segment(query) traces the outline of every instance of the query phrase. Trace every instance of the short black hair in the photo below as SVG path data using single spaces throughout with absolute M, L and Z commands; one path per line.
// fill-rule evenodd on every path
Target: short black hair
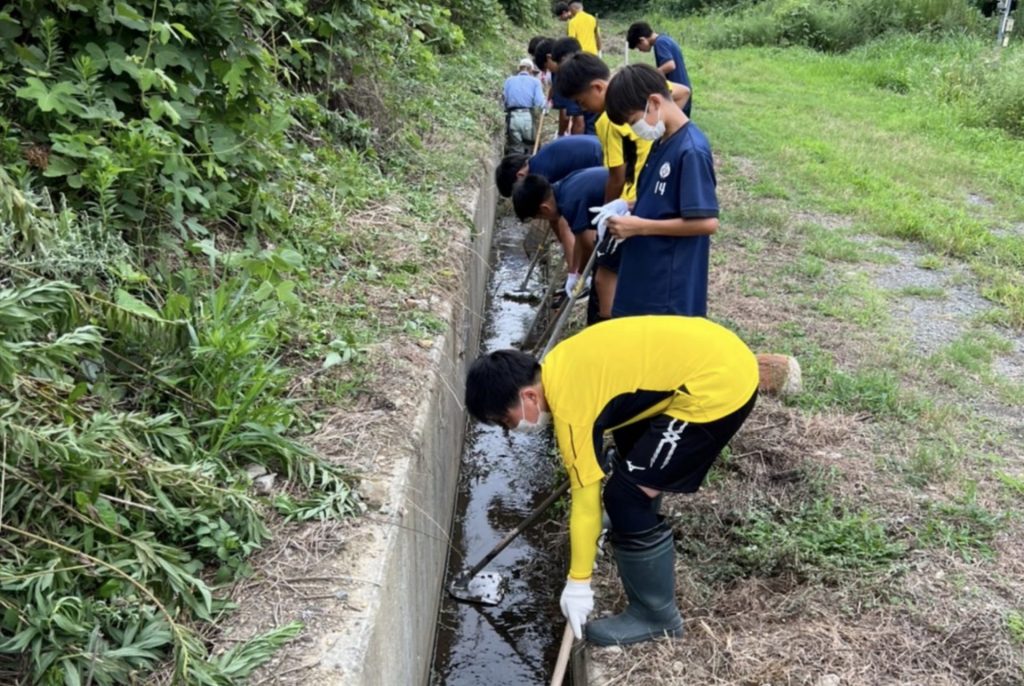
M 517 404 L 520 390 L 537 382 L 541 368 L 535 356 L 513 349 L 505 349 L 482 355 L 473 362 L 467 374 L 465 389 L 465 404 L 468 411 L 478 421 L 490 424 L 499 423 Z
M 529 162 L 530 156 L 520 153 L 514 153 L 505 156 L 496 167 L 495 172 L 495 181 L 499 194 L 503 197 L 511 197 L 514 184 L 516 183 L 518 172 Z
M 571 37 L 564 37 L 556 40 L 553 45 L 550 51 L 551 57 L 559 66 L 563 60 L 568 56 L 575 53 L 581 52 L 582 48 L 578 40 Z
M 550 38 L 544 38 L 536 44 L 534 48 L 533 59 L 534 63 L 539 69 L 543 71 L 547 69 L 547 58 L 551 53 L 555 40 Z
M 527 50 L 528 54 L 532 57 L 534 56 L 537 45 L 543 41 L 548 39 L 547 37 L 538 35 L 531 38 L 528 44 Z
M 553 195 L 553 188 L 549 181 L 543 176 L 535 174 L 529 174 L 514 185 L 512 193 L 513 206 L 517 217 L 520 221 L 524 221 L 535 218 L 539 214 L 540 205 L 546 200 Z
M 559 17 L 565 12 L 569 11 L 569 7 L 568 3 L 564 2 L 557 2 L 552 5 L 552 12 L 554 17 Z
M 621 68 L 610 80 L 605 99 L 605 113 L 612 122 L 620 125 L 626 123 L 630 113 L 645 110 L 649 96 L 656 93 L 666 98 L 671 97 L 665 76 L 651 66 L 644 64 L 635 64 Z
M 653 33 L 652 27 L 646 22 L 641 21 L 631 24 L 627 31 L 627 44 L 630 49 L 636 49 L 640 38 L 649 38 Z
M 558 76 L 555 82 L 555 90 L 560 97 L 571 99 L 585 91 L 594 80 L 608 80 L 610 76 L 610 71 L 607 65 L 597 56 L 589 53 L 579 52 L 567 57 L 559 66 Z

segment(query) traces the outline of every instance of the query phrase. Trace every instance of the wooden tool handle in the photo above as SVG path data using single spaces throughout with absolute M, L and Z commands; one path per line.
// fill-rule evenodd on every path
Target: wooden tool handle
M 550 686 L 561 686 L 564 680 L 574 639 L 574 635 L 570 624 L 566 622 L 565 628 L 560 649 L 550 684 Z
M 547 110 L 545 106 L 540 115 L 535 135 L 535 141 L 532 153 L 535 156 L 540 146 L 543 127 L 544 119 Z

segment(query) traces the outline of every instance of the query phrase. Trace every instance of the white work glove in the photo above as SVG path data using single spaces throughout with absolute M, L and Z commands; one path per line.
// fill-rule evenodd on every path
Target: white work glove
M 594 606 L 594 594 L 591 588 L 590 580 L 580 581 L 569 579 L 562 592 L 560 600 L 560 605 L 562 612 L 573 631 L 576 639 L 583 639 L 582 628 Z
M 597 228 L 598 237 L 596 242 L 600 243 L 603 239 L 607 229 L 607 222 L 610 217 L 629 215 L 629 210 L 628 203 L 622 199 L 616 199 L 602 206 L 596 207 L 590 207 L 588 211 L 597 213 L 592 222 Z
M 581 274 L 574 272 L 571 273 L 568 273 L 565 284 L 565 291 L 566 295 L 571 296 L 574 288 L 578 281 Z

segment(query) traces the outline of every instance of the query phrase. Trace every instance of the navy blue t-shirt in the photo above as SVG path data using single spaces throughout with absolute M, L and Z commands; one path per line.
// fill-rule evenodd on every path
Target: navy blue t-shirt
M 571 173 L 579 170 L 602 165 L 603 161 L 601 144 L 596 136 L 575 135 L 573 136 L 564 136 L 542 146 L 537 153 L 529 161 L 529 173 L 543 176 L 552 184 L 561 180 Z
M 602 165 L 573 172 L 554 186 L 555 199 L 560 213 L 566 220 L 571 231 L 575 234 L 592 227 L 591 220 L 595 215 L 589 211 L 590 207 L 600 206 L 604 204 L 604 192 L 608 177 L 608 169 Z
M 557 74 L 553 73 L 551 76 L 552 87 L 551 94 L 552 108 L 558 110 L 560 109 L 565 110 L 566 115 L 572 117 L 582 115 L 586 112 L 572 99 L 565 98 L 557 94 L 557 90 L 555 85 L 557 80 Z
M 622 250 L 612 316 L 666 314 L 706 316 L 710 236 L 687 237 L 635 236 L 624 241 L 618 249 Z M 717 217 L 719 210 L 715 191 L 716 182 L 710 146 L 705 136 L 692 121 L 665 140 L 654 143 L 637 182 L 637 198 L 633 211 L 634 216 L 653 219 Z
M 600 117 L 600 113 L 596 113 L 587 111 L 584 111 L 583 114 L 585 127 L 584 132 L 585 135 L 596 135 L 596 120 Z
M 684 109 L 685 114 L 690 115 L 692 100 L 692 87 L 680 48 L 676 42 L 668 36 L 659 34 L 653 45 L 653 49 L 656 65 L 660 67 L 664 62 L 675 61 L 675 69 L 665 75 L 669 81 L 682 84 L 691 89 L 691 96 Z

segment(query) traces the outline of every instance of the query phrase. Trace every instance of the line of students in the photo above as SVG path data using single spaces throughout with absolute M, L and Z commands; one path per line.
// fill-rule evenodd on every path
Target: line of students
M 613 74 L 599 57 L 600 42 L 583 51 L 575 38 L 532 41 L 535 64 L 555 75 L 554 93 L 595 116 L 596 136 L 574 135 L 556 139 L 531 157 L 522 154 L 506 156 L 496 170 L 496 186 L 522 220 L 539 217 L 548 221 L 562 244 L 570 274 L 565 287 L 570 290 L 591 250 L 598 250 L 598 269 L 591 295 L 599 302 L 584 331 L 559 343 L 542 361 L 515 349 L 482 354 L 471 366 L 466 382 L 466 408 L 477 420 L 519 431 L 538 431 L 551 423 L 571 485 L 569 574 L 560 597 L 560 607 L 575 635 L 599 645 L 627 644 L 663 636 L 680 637 L 684 628 L 675 597 L 673 532 L 658 511 L 662 492 L 697 492 L 716 457 L 747 418 L 757 400 L 758 364 L 752 352 L 734 333 L 706 319 L 710 237 L 719 227 L 712 154 L 706 137 L 689 118 L 691 89 L 681 53 L 672 40 L 638 21 L 627 34 L 630 47 L 654 51 L 659 68 L 633 64 Z M 609 540 L 629 604 L 622 613 L 588 622 L 595 600 L 590 583 L 604 509 L 609 518 Z M 616 450 L 606 451 L 602 443 L 610 432 Z M 556 6 L 555 12 L 570 19 L 573 11 Z
M 596 54 L 582 50 L 573 38 L 532 40 L 535 64 L 553 75 L 552 93 L 592 116 L 601 159 L 595 164 L 595 139 L 588 136 L 567 136 L 542 147 L 533 159 L 518 154 L 506 157 L 495 172 L 500 194 L 512 198 L 515 211 L 520 220 L 547 219 L 562 245 L 568 269 L 567 288 L 571 288 L 594 248 L 598 251 L 589 323 L 627 315 L 650 314 L 706 315 L 710 237 L 718 228 L 718 207 L 712 155 L 708 140 L 688 115 L 691 91 L 681 51 L 669 37 L 654 33 L 648 24 L 639 22 L 629 28 L 629 43 L 642 50 L 653 49 L 662 63 L 659 70 L 643 64 L 625 67 L 614 74 Z

